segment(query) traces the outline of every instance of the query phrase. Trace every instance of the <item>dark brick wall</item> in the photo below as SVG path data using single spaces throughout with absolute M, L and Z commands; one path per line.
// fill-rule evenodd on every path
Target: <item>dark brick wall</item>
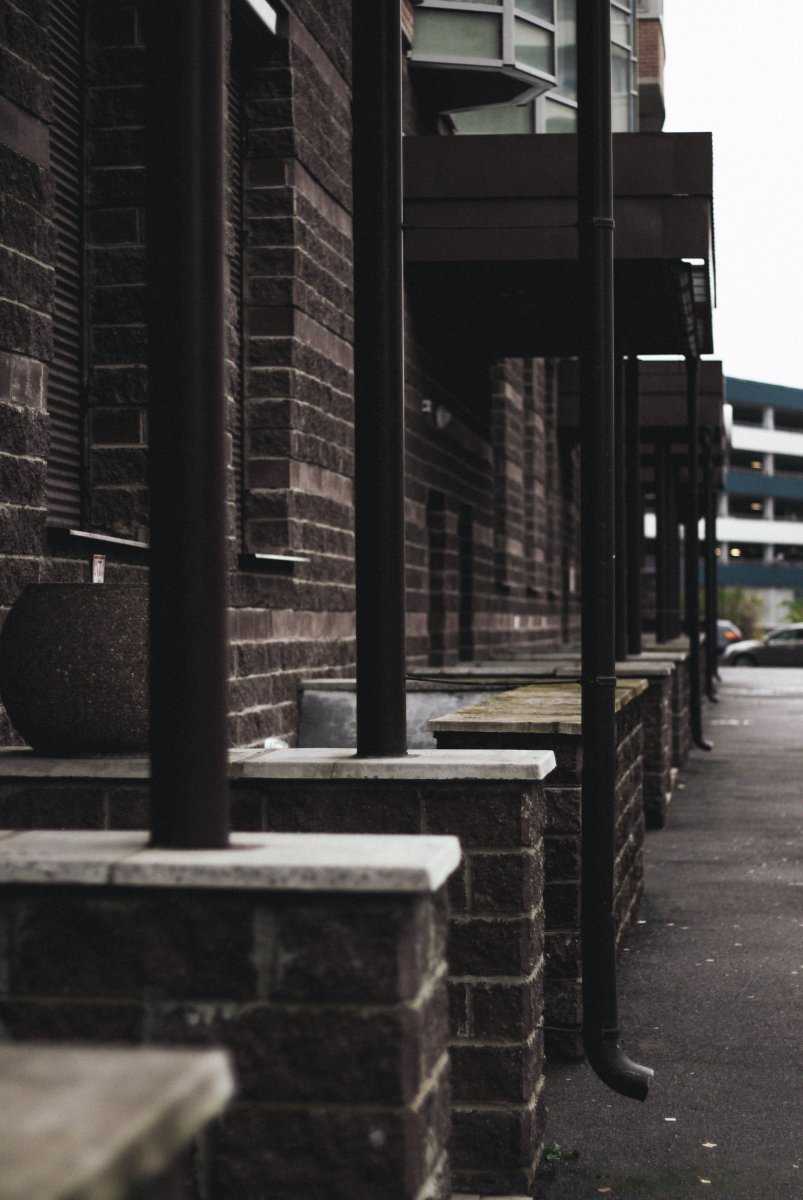
M 543 1089 L 544 885 L 543 833 L 545 793 L 540 785 L 471 782 L 426 784 L 236 781 L 232 787 L 232 825 L 242 831 L 451 834 L 460 838 L 464 861 L 450 883 L 449 976 L 453 1119 L 452 1166 L 457 1190 L 519 1195 L 528 1192 L 541 1150 L 545 1117 Z M 139 829 L 147 826 L 148 788 L 142 781 L 16 780 L 0 782 L 0 828 L 60 828 Z
M 51 92 L 44 32 L 45 14 L 43 6 L 4 3 L 0 16 L 0 96 L 6 108 L 0 144 L 0 448 L 0 611 L 3 615 L 23 585 L 37 578 L 44 537 L 47 438 L 46 372 L 52 353 L 52 302 L 54 235 L 52 219 L 53 186 L 48 164 L 47 136 L 51 110 Z M 4 718 L 0 732 L 9 737 Z M 20 135 L 8 136 L 13 125 Z
M 677 768 L 683 767 L 687 761 L 691 747 L 690 675 L 688 662 L 679 665 L 673 676 L 672 709 L 673 745 L 673 765 Z
M 86 101 L 86 263 L 87 377 L 85 505 L 84 516 L 86 528 L 125 538 L 146 539 L 148 530 L 147 463 L 147 366 L 145 227 L 145 146 L 146 68 L 143 3 L 110 4 L 92 0 L 88 9 Z
M 578 737 L 550 734 L 438 733 L 438 747 L 553 749 L 557 756 L 557 768 L 545 783 L 544 895 L 545 917 L 544 1025 L 547 1054 L 557 1058 L 582 1058 L 582 970 L 580 928 L 582 800 L 582 740 Z M 614 907 L 618 944 L 629 925 L 635 920 L 643 888 L 643 851 L 645 831 L 643 784 L 643 719 L 641 698 L 635 699 L 617 713 L 616 854 L 614 873 Z
M 350 0 L 295 0 L 278 38 L 255 38 L 238 49 L 236 21 L 233 32 L 244 92 L 242 304 L 229 302 L 230 576 L 232 659 L 230 702 L 231 741 L 239 745 L 277 734 L 296 739 L 298 680 L 305 675 L 343 675 L 354 670 L 353 407 L 350 136 Z M 568 595 L 577 564 L 577 460 L 560 448 L 552 374 L 541 361 L 491 361 L 486 351 L 446 343 L 411 278 L 407 319 L 408 641 L 411 663 L 452 662 L 469 656 L 523 656 L 576 633 L 577 597 Z M 145 28 L 143 0 L 89 0 L 85 90 L 86 372 L 82 525 L 89 530 L 137 539 L 148 537 L 145 282 Z M 0 457 L 0 617 L 31 580 L 87 580 L 89 550 L 46 536 L 47 366 L 52 348 L 50 297 L 53 258 L 52 183 L 47 165 L 0 145 L 4 168 L 0 196 L 0 426 L 5 454 Z M 46 133 L 51 119 L 48 65 L 48 0 L 26 5 L 7 0 L 0 90 Z M 438 117 L 407 79 L 404 104 L 408 131 L 432 133 Z M 146 556 L 107 547 L 109 581 L 135 581 L 147 568 Z M 274 568 L 250 556 L 278 551 L 310 560 Z M 430 410 L 440 404 L 452 418 L 437 429 Z M 427 520 L 439 504 L 437 535 Z M 3 721 L 0 744 L 14 741 Z M 240 376 L 243 404 L 232 401 Z
M 0 1035 L 11 1039 L 225 1045 L 233 1055 L 238 1087 L 236 1099 L 207 1137 L 208 1190 L 188 1179 L 186 1193 L 201 1200 L 280 1195 L 288 1200 L 325 1196 L 334 1200 L 413 1200 L 421 1195 L 448 1200 L 449 1072 L 445 949 L 446 897 L 431 897 L 156 891 L 95 888 L 7 887 L 0 891 L 1 958 Z
M 644 718 L 644 803 L 646 823 L 649 828 L 662 829 L 665 825 L 673 787 L 673 731 L 672 708 L 673 676 L 650 679 L 648 691 L 642 698 Z

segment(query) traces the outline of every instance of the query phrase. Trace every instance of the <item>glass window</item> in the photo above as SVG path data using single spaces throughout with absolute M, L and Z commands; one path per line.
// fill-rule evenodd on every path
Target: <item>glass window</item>
M 795 642 L 801 640 L 802 631 L 795 629 L 786 629 L 773 634 L 768 637 L 768 642 L 774 644 Z
M 457 131 L 461 134 L 527 134 L 533 132 L 532 103 L 523 105 L 501 105 L 460 112 L 451 113 Z
M 421 9 L 416 13 L 415 42 L 417 54 L 444 57 L 463 57 L 501 60 L 501 21 L 496 15 L 475 13 Z
M 517 9 L 522 12 L 526 13 L 549 23 L 554 23 L 554 4 L 553 0 L 515 0 Z
M 516 61 L 541 72 L 552 74 L 554 70 L 554 39 L 552 33 L 527 21 L 516 19 L 514 26 L 515 48 Z
M 631 14 L 613 5 L 611 7 L 611 36 L 612 40 L 629 47 L 631 46 Z
M 556 102 L 547 98 L 544 102 L 544 132 L 555 134 L 574 134 L 577 130 L 577 112 L 576 108 Z
M 577 44 L 576 21 L 576 0 L 558 0 L 557 9 L 557 30 L 556 34 L 557 50 L 557 61 L 558 93 L 576 100 L 577 92 Z
M 612 127 L 615 132 L 627 132 L 631 127 L 630 119 L 631 107 L 631 57 L 629 51 L 613 45 L 611 57 L 612 95 Z

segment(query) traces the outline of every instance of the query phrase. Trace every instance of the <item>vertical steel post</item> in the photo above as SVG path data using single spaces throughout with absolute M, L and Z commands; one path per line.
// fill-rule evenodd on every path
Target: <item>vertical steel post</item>
M 402 204 L 401 22 L 399 0 L 355 0 L 353 7 L 353 154 L 355 333 L 355 488 L 357 661 L 357 750 L 361 756 L 389 756 L 406 754 L 405 635 L 405 543 Z
M 685 563 L 682 570 L 680 547 L 680 493 L 678 464 L 673 460 L 671 443 L 667 445 L 668 477 L 668 514 L 669 539 L 667 544 L 668 564 L 667 628 L 669 640 L 677 639 L 685 626 L 685 621 L 682 617 L 681 578 L 685 571 Z
M 710 431 L 706 430 L 703 436 L 703 488 L 705 499 L 705 642 L 706 664 L 706 694 L 711 702 L 718 702 L 716 683 L 718 671 L 718 633 L 717 622 L 718 618 L 717 555 L 716 521 L 717 517 L 717 494 L 714 482 L 714 472 L 712 438 Z
M 656 496 L 655 578 L 656 598 L 656 641 L 661 644 L 669 640 L 669 579 L 670 559 L 669 550 L 670 528 L 669 495 L 670 453 L 664 439 L 656 438 L 654 445 L 654 461 Z
M 690 652 L 690 703 L 692 734 L 693 741 L 700 749 L 711 750 L 713 745 L 704 738 L 702 720 L 701 660 L 700 651 L 699 548 L 700 449 L 699 444 L 699 359 L 691 354 L 686 359 L 687 381 L 688 457 L 688 481 L 687 514 L 685 537 L 686 565 L 685 577 L 686 599 L 686 615 Z
M 619 1046 L 613 901 L 616 751 L 614 624 L 615 585 L 614 570 L 614 234 L 611 108 L 610 7 L 607 2 L 578 5 L 578 186 L 581 293 L 583 300 L 581 346 L 582 542 L 582 724 L 584 745 L 582 787 L 582 913 L 584 1042 L 590 1064 L 605 1083 L 626 1096 L 645 1099 L 650 1072 L 627 1059 Z
M 155 846 L 223 848 L 228 840 L 226 675 L 227 671 L 224 420 L 224 142 L 225 0 L 186 3 L 181 0 L 160 0 L 149 27 L 149 116 L 148 201 L 151 560 L 151 832 Z
M 643 496 L 641 480 L 640 414 L 639 393 L 639 358 L 635 355 L 630 355 L 627 362 L 625 416 L 626 434 L 626 500 L 628 596 L 627 601 L 627 653 L 636 656 L 642 653 L 642 596 L 641 573 L 643 557 Z
M 626 481 L 627 477 L 626 462 L 627 445 L 625 388 L 626 372 L 624 356 L 617 355 L 615 377 L 615 583 L 615 656 L 618 662 L 628 657 L 628 547 L 627 536 Z

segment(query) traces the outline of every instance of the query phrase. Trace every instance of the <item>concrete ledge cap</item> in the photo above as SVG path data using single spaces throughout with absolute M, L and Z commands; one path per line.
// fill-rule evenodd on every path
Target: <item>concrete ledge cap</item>
M 429 721 L 428 728 L 435 732 L 532 734 L 549 734 L 582 737 L 581 704 L 581 688 L 579 683 L 549 684 L 534 682 L 503 693 L 493 693 L 481 702 Z M 618 681 L 615 691 L 615 708 L 618 712 L 648 689 L 648 683 L 644 678 Z
M 392 782 L 479 780 L 484 781 L 538 781 L 544 779 L 555 769 L 556 759 L 553 751 L 503 750 L 410 750 L 406 756 L 395 758 L 358 758 L 352 748 L 328 749 L 311 748 L 262 752 L 242 765 L 241 776 L 248 779 L 267 778 L 294 780 L 372 780 Z
M 461 854 L 458 839 L 450 836 L 260 833 L 232 835 L 230 848 L 223 850 L 172 850 L 148 848 L 148 834 L 87 831 L 32 831 L 0 835 L 0 884 L 68 884 L 98 886 L 195 888 L 327 892 L 429 893 L 438 890 L 459 865 Z
M 675 664 L 681 664 L 687 662 L 690 658 L 690 652 L 677 650 L 664 650 L 657 648 L 647 648 L 642 653 L 641 658 L 648 662 L 663 661 Z M 633 660 L 636 662 L 640 660 Z
M 0 1131 L 0 1200 L 87 1200 L 132 1194 L 135 1186 L 171 1165 L 209 1121 L 220 1115 L 233 1092 L 233 1078 L 227 1055 L 220 1051 L 27 1045 L 19 1043 L 0 1047 L 0 1107 L 4 1115 Z
M 86 779 L 146 780 L 150 778 L 150 760 L 148 755 L 97 755 L 66 757 L 59 757 L 39 755 L 27 748 L 0 748 L 0 778 L 13 778 L 17 777 L 49 779 L 77 778 Z M 254 756 L 265 752 L 260 748 L 233 748 L 229 753 L 229 778 L 236 778 L 242 763 Z
M 474 688 L 485 680 L 503 682 L 507 679 L 534 681 L 570 675 L 580 677 L 580 659 L 575 656 L 569 658 L 546 655 L 542 658 L 523 663 L 505 660 L 495 663 L 491 661 L 473 664 L 464 664 L 466 669 L 451 667 L 422 670 L 422 676 L 435 675 L 454 690 L 460 684 Z M 615 663 L 616 677 L 623 679 L 657 677 L 671 675 L 675 667 L 674 662 L 635 658 Z M 329 690 L 326 686 L 315 681 L 304 685 L 309 690 Z M 438 683 L 428 682 L 426 688 L 437 691 Z

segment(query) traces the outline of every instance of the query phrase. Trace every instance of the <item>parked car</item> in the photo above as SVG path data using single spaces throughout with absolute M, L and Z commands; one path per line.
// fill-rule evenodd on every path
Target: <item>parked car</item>
M 731 643 L 744 640 L 741 630 L 732 621 L 725 619 L 719 619 L 717 622 L 717 652 L 720 656 Z
M 742 640 L 729 644 L 722 655 L 722 664 L 729 666 L 803 666 L 803 622 L 779 627 L 760 640 Z

